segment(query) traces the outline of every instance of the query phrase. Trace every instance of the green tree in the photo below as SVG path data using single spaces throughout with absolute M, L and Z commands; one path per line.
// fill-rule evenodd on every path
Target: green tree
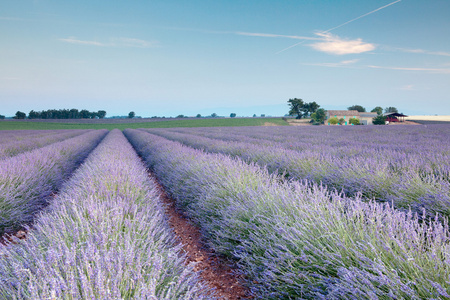
M 331 117 L 333 118 L 328 119 L 328 123 L 332 125 L 335 125 L 339 123 L 339 120 L 335 117 Z
M 359 119 L 355 118 L 350 118 L 349 120 L 349 124 L 356 125 L 360 125 L 360 123 Z
M 375 108 L 371 110 L 371 112 L 375 112 L 379 115 L 381 115 L 383 112 L 383 108 L 379 106 L 375 107 Z
M 213 113 L 212 112 L 211 117 L 215 118 L 219 116 L 215 113 Z
M 386 123 L 386 116 L 381 115 L 377 115 L 379 116 L 373 118 L 373 121 L 372 121 L 374 125 L 385 125 Z
M 323 124 L 326 118 L 326 113 L 325 109 L 321 108 L 320 108 L 315 111 L 315 112 L 311 114 L 311 117 L 316 123 Z
M 398 112 L 397 108 L 393 107 L 386 107 L 385 109 L 385 113 L 398 113 Z
M 253 114 L 253 117 L 257 117 L 257 115 L 255 114 Z
M 80 117 L 84 119 L 87 119 L 91 117 L 89 116 L 91 116 L 89 111 L 84 109 L 80 111 Z
M 5 116 L 4 115 L 0 115 L 0 119 L 5 119 Z
M 182 114 L 181 114 L 176 117 L 177 118 L 184 118 L 186 117 Z
M 294 116 L 296 115 L 296 119 L 301 119 L 304 113 L 303 106 L 304 108 L 304 103 L 302 99 L 294 98 L 288 100 L 288 104 L 290 108 L 289 113 L 289 115 Z
M 338 121 L 339 125 L 344 125 L 345 123 L 345 119 L 344 118 L 340 118 Z
M 201 118 L 202 117 L 201 114 L 197 114 L 196 117 L 197 118 Z
M 26 114 L 23 112 L 19 111 L 18 110 L 13 118 L 16 119 L 24 119 L 26 118 Z
M 40 117 L 40 113 L 36 112 L 33 110 L 31 110 L 28 115 L 28 118 L 31 119 L 38 119 Z
M 315 113 L 319 108 L 321 106 L 314 101 L 313 102 L 307 103 L 304 104 L 301 110 L 302 110 L 303 114 L 303 117 L 307 117 L 313 115 L 311 114 Z
M 135 116 L 135 112 L 134 111 L 130 111 L 128 115 L 128 118 L 134 118 Z
M 366 110 L 363 106 L 359 105 L 354 105 L 349 107 L 346 109 L 351 110 L 355 110 L 359 112 L 366 112 Z
M 107 114 L 106 111 L 102 110 L 100 110 L 97 112 L 97 116 L 101 119 L 103 119 L 106 115 Z
M 235 118 L 236 117 L 236 113 L 231 113 L 230 116 L 230 118 Z

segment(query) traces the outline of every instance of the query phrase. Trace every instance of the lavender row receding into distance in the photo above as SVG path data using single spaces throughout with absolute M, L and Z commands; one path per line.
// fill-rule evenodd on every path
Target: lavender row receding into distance
M 60 193 L 36 220 L 33 229 L 29 231 L 26 241 L 17 241 L 18 245 L 0 246 L 0 299 L 7 299 L 207 299 L 213 298 L 204 294 L 204 287 L 199 283 L 197 275 L 192 270 L 192 265 L 185 267 L 185 260 L 167 222 L 155 183 L 151 181 L 143 164 L 131 146 L 120 131 L 114 129 L 92 153 L 85 162 L 64 185 Z
M 219 154 L 208 154 L 142 131 L 127 129 L 124 133 L 153 170 L 168 192 L 176 199 L 178 207 L 184 209 L 201 228 L 204 236 L 217 252 L 234 257 L 240 265 L 255 295 L 262 299 L 296 298 L 311 299 L 413 299 L 450 297 L 450 251 L 448 226 L 438 221 L 422 222 L 412 215 L 393 209 L 387 204 L 350 199 L 318 185 L 299 181 L 287 182 L 277 175 L 271 174 L 259 166 Z
M 15 135 L 13 138 L 0 144 L 0 160 L 9 157 L 14 156 L 18 154 L 38 148 L 73 137 L 80 135 L 88 131 L 89 130 L 48 130 L 45 134 L 39 131 L 34 135 L 29 134 L 28 131 L 14 131 Z
M 35 213 L 41 209 L 52 194 L 60 187 L 63 182 L 88 155 L 98 144 L 106 134 L 108 130 L 95 130 L 78 136 L 9 158 L 0 161 L 0 234 L 16 230 L 23 224 L 29 222 L 33 219 Z
M 437 212 L 445 217 L 450 216 L 450 125 L 435 125 L 433 126 L 391 126 L 379 127 L 373 126 L 305 127 L 285 127 L 204 128 L 184 129 L 147 129 L 145 130 L 185 144 L 192 147 L 239 157 L 248 162 L 255 162 L 268 168 L 270 172 L 283 173 L 290 178 L 298 180 L 310 180 L 344 192 L 351 197 L 361 193 L 364 198 L 391 203 L 406 210 L 410 209 L 422 216 L 424 208 L 428 217 L 434 217 Z

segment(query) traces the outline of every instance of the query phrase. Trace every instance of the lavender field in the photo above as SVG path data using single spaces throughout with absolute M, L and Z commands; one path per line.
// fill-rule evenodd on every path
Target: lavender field
M 0 230 L 3 235 L 25 228 L 28 236 L 23 240 L 14 237 L 0 244 L 0 299 L 213 299 L 214 294 L 191 264 L 187 264 L 176 234 L 169 225 L 156 183 L 149 177 L 149 172 L 154 175 L 182 212 L 199 227 L 205 244 L 217 254 L 233 261 L 252 298 L 261 299 L 444 299 L 450 297 L 450 234 L 448 223 L 450 212 L 450 125 L 431 125 L 427 126 L 382 126 L 186 128 L 114 130 L 108 133 L 104 130 L 55 131 L 0 133 L 0 150 L 11 148 L 10 155 L 0 159 Z

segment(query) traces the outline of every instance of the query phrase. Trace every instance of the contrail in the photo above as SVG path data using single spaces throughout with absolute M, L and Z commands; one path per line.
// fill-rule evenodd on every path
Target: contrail
M 369 15 L 374 13 L 380 10 L 392 5 L 401 1 L 402 0 L 398 0 L 391 3 L 374 10 L 370 12 L 353 19 L 342 24 L 332 28 L 325 31 L 324 31 L 325 33 L 333 30 L 343 26 L 354 21 Z
M 374 10 L 362 15 L 358 17 L 341 24 L 335 27 L 329 29 L 325 31 L 322 32 L 325 33 L 326 33 L 341 27 L 352 22 L 357 20 L 374 13 L 385 8 L 402 1 L 403 0 L 397 0 L 395 1 L 390 3 Z M 306 41 L 302 41 L 298 43 L 297 43 L 286 48 L 275 53 L 276 54 L 278 54 L 285 51 L 289 49 L 305 42 Z

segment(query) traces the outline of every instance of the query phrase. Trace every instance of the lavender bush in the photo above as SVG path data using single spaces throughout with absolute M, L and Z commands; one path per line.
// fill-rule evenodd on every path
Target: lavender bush
M 197 135 L 187 134 L 187 129 L 146 129 L 151 132 L 193 147 L 239 157 L 248 162 L 255 162 L 268 168 L 270 172 L 276 172 L 297 180 L 305 179 L 326 185 L 330 188 L 345 192 L 350 197 L 361 193 L 364 198 L 393 203 L 397 207 L 407 210 L 411 209 L 421 215 L 425 209 L 427 216 L 433 217 L 438 213 L 445 217 L 450 216 L 450 126 L 444 125 L 433 126 L 393 127 L 378 129 L 369 126 L 351 127 L 309 127 L 300 129 L 291 127 L 231 128 L 226 130 L 219 128 L 208 128 L 190 129 Z
M 297 299 L 433 299 L 450 297 L 450 250 L 448 225 L 435 220 L 420 222 L 414 214 L 395 210 L 388 204 L 361 201 L 360 197 L 350 198 L 319 185 L 305 181 L 288 182 L 258 166 L 218 154 L 208 154 L 142 131 L 127 129 L 125 134 L 177 202 L 199 225 L 205 238 L 218 252 L 235 258 L 248 278 L 248 283 L 257 297 L 263 299 Z
M 92 153 L 74 175 L 63 187 L 61 192 L 39 216 L 25 241 L 18 241 L 17 245 L 0 246 L 0 299 L 6 299 L 212 299 L 205 292 L 191 266 L 185 266 L 183 257 L 166 220 L 155 184 L 149 178 L 145 168 L 131 146 L 120 131 L 114 129 Z
M 86 132 L 89 130 L 49 130 L 44 132 L 40 131 L 36 131 L 34 135 L 28 131 L 14 131 L 12 136 L 9 132 L 5 133 L 0 131 L 0 140 L 4 142 L 0 142 L 0 160 L 9 157 L 14 156 L 18 154 L 38 148 L 76 136 Z
M 0 161 L 0 234 L 15 230 L 23 224 L 31 221 L 35 213 L 41 209 L 52 194 L 61 186 L 63 182 L 97 145 L 106 134 L 107 130 L 89 131 L 88 133 L 56 143 Z

